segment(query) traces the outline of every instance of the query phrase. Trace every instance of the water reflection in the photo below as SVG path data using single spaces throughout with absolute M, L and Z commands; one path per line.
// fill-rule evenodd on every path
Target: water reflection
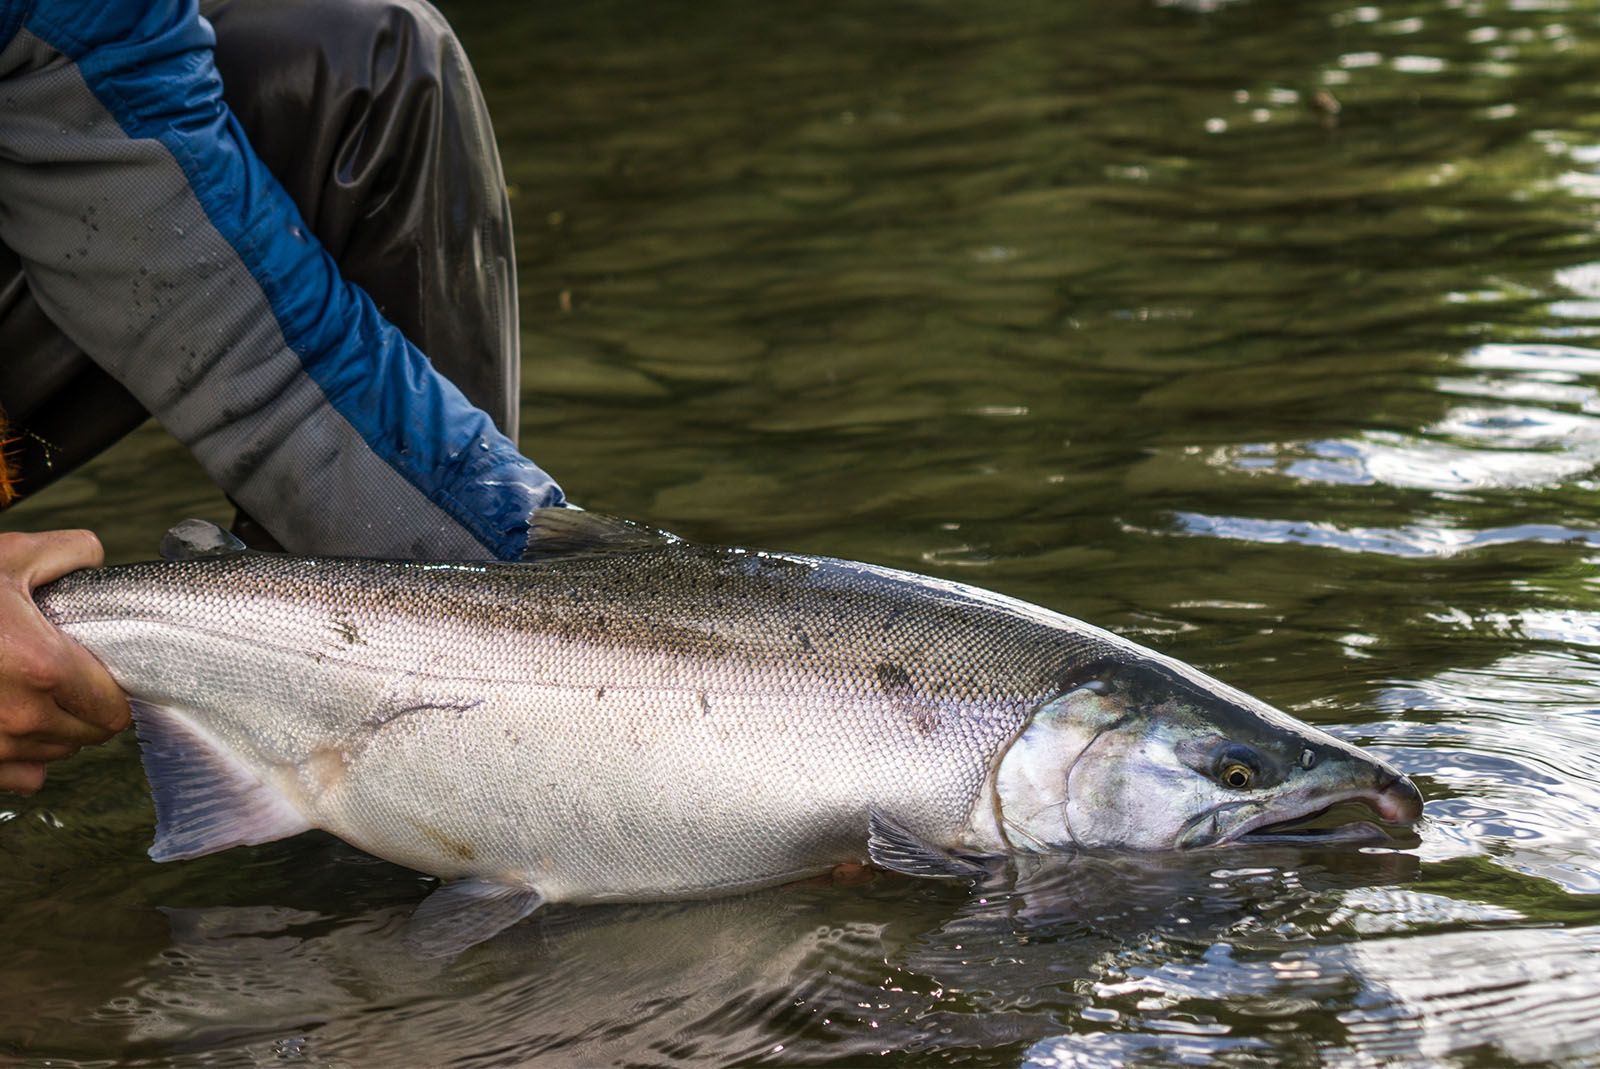
M 1066 1035 L 1039 1043 L 1029 1051 L 1025 1064 L 1040 1069 L 1114 1063 L 1134 1065 L 1210 1064 L 1277 1065 L 1290 1058 L 1295 1064 L 1435 1066 L 1465 1059 L 1480 1064 L 1581 1062 L 1600 1053 L 1600 1008 L 1591 978 L 1600 956 L 1600 938 L 1592 932 L 1570 933 L 1537 928 L 1451 931 L 1312 947 L 1265 960 L 1242 958 L 1222 944 L 1185 969 L 1148 972 L 1125 989 L 1171 1005 L 1183 1026 L 1124 1034 Z M 1221 993 L 1265 1018 L 1290 1027 L 1263 1037 L 1232 1035 L 1234 1030 L 1189 1007 L 1209 1009 Z M 1329 1020 L 1307 1026 L 1325 1012 Z
M 1414 526 L 1403 528 L 1343 528 L 1327 522 L 1216 516 L 1180 512 L 1172 517 L 1178 529 L 1186 534 L 1218 537 L 1271 544 L 1296 544 L 1348 552 L 1375 553 L 1401 557 L 1449 557 L 1476 549 L 1532 543 L 1600 546 L 1600 531 L 1572 528 L 1549 524 L 1529 524 L 1483 530 L 1466 530 L 1437 526 Z
M 447 3 L 484 78 L 514 189 L 527 372 L 524 441 L 580 502 L 703 538 L 854 557 L 976 581 L 1140 637 L 1380 753 L 1421 779 L 1430 798 L 1420 847 L 1410 853 L 1244 857 L 1153 867 L 1104 860 L 1040 866 L 974 897 L 899 880 L 646 909 L 553 912 L 447 967 L 420 967 L 392 946 L 419 881 L 317 837 L 161 868 L 142 857 L 151 819 L 130 743 L 74 760 L 43 796 L 0 811 L 0 908 L 9 950 L 0 1057 L 154 1063 L 857 1062 L 888 1049 L 909 1064 L 1483 1064 L 1599 1061 L 1595 969 L 1600 764 L 1596 490 L 1600 490 L 1600 199 L 1592 101 L 1596 13 L 1573 3 L 1177 0 L 1121 5 L 818 2 L 800 19 L 715 0 L 534 5 Z M 156 428 L 3 519 L 8 527 L 95 526 L 117 560 L 150 557 L 159 532 L 181 514 L 226 519 L 228 507 Z
M 1555 485 L 1600 466 L 1600 420 L 1589 414 L 1600 407 L 1600 393 L 1582 379 L 1595 373 L 1600 353 L 1568 346 L 1495 346 L 1482 346 L 1463 357 L 1462 365 L 1486 372 L 1471 378 L 1443 376 L 1435 387 L 1443 394 L 1469 395 L 1501 402 L 1453 407 L 1419 435 L 1371 431 L 1358 438 L 1284 443 L 1252 443 L 1216 451 L 1206 460 L 1252 473 L 1270 472 L 1305 481 L 1358 486 L 1381 484 L 1401 489 L 1456 491 L 1501 487 L 1528 489 Z
M 1427 680 L 1389 689 L 1379 700 L 1389 710 L 1408 709 L 1410 723 L 1391 734 L 1406 751 L 1408 765 L 1437 787 L 1429 813 L 1440 840 L 1425 856 L 1456 856 L 1484 852 L 1496 865 L 1550 881 L 1569 893 L 1600 893 L 1600 847 L 1592 833 L 1600 819 L 1600 657 L 1570 647 L 1571 631 L 1557 627 L 1538 638 L 1560 638 L 1567 647 L 1510 656 L 1483 669 L 1454 669 Z M 1466 628 L 1499 626 L 1499 621 L 1451 621 Z
M 846 1061 L 883 1053 L 1017 1048 L 1047 1037 L 1074 1019 L 1169 1031 L 1214 1015 L 1194 1015 L 1189 999 L 1240 999 L 1239 1013 L 1260 1015 L 1287 996 L 1272 985 L 1288 977 L 1314 1019 L 1333 1022 L 1365 981 L 1348 968 L 1332 979 L 1310 978 L 1300 949 L 1346 922 L 1345 896 L 1414 877 L 1415 858 L 1386 852 L 1343 859 L 1279 850 L 1242 850 L 1192 859 L 1049 859 L 998 878 L 975 894 L 887 875 L 858 888 L 797 887 L 712 902 L 552 910 L 448 964 L 416 961 L 402 944 L 407 905 L 382 906 L 354 918 L 277 906 L 163 909 L 170 936 L 123 989 L 74 1013 L 72 1046 L 179 1064 L 209 1064 L 216 1049 L 253 1057 L 398 1064 L 495 1064 L 554 1056 L 569 1064 L 682 1064 L 770 1058 L 787 1062 Z M 1228 983 L 1211 985 L 1206 969 L 1230 968 Z

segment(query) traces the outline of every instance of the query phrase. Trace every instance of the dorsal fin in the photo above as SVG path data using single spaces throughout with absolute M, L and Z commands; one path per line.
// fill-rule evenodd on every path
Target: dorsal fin
M 632 552 L 659 548 L 683 541 L 675 535 L 638 523 L 570 507 L 548 507 L 534 510 L 530 517 L 528 545 L 522 558 L 525 562 Z
M 163 536 L 160 546 L 160 555 L 164 560 L 173 561 L 232 555 L 248 551 L 248 547 L 231 533 L 208 521 L 191 518 L 177 523 Z

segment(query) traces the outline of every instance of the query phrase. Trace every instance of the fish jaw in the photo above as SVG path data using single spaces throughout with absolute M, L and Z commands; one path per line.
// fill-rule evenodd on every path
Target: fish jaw
M 1412 780 L 1394 772 L 1391 777 L 1374 785 L 1340 793 L 1315 795 L 1290 805 L 1279 804 L 1256 813 L 1236 823 L 1204 845 L 1217 846 L 1244 845 L 1379 845 L 1395 842 L 1395 833 L 1414 825 L 1423 813 L 1423 799 Z M 1351 819 L 1320 826 L 1316 823 L 1319 817 L 1344 814 Z M 1361 812 L 1377 820 L 1359 819 Z

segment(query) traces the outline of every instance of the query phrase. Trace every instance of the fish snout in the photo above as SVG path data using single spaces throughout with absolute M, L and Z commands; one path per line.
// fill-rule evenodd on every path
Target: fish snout
M 1378 814 L 1385 823 L 1396 825 L 1411 825 L 1419 819 L 1423 810 L 1423 799 L 1418 789 L 1410 779 L 1397 771 L 1386 769 L 1380 774 L 1371 802 Z

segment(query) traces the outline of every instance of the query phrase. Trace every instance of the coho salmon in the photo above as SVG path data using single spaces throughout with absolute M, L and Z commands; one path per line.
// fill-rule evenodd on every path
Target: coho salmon
M 487 938 L 548 902 L 636 901 L 724 894 L 787 882 L 856 861 L 923 877 L 969 879 L 986 872 L 984 859 L 1020 852 L 1195 849 L 1244 842 L 1371 842 L 1422 813 L 1417 787 L 1388 764 L 1164 655 L 1064 615 L 972 586 L 846 560 L 705 545 L 576 509 L 537 512 L 530 559 L 519 563 L 447 563 L 298 557 L 249 551 L 215 526 L 190 520 L 168 532 L 162 560 L 72 573 L 35 593 L 44 615 L 96 655 L 130 697 L 158 819 L 151 857 L 167 862 L 323 828 L 363 850 L 447 881 L 419 906 L 410 937 L 421 954 L 449 954 Z M 1367 819 L 1333 823 L 1316 818 L 1356 806 Z

